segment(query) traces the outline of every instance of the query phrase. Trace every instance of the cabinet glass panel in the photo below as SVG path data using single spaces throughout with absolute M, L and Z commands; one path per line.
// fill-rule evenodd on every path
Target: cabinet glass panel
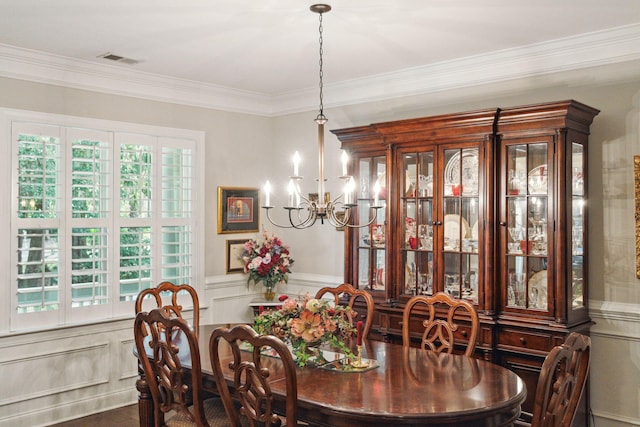
M 369 223 L 374 212 L 372 208 L 376 204 L 383 207 L 376 210 L 377 214 L 376 221 L 368 227 L 352 229 L 357 236 L 358 252 L 357 269 L 358 279 L 358 286 L 362 289 L 385 291 L 386 240 L 385 216 L 386 196 L 386 160 L 384 156 L 364 157 L 358 160 L 359 186 L 357 190 L 358 220 L 359 225 Z
M 507 148 L 507 165 L 508 171 L 507 192 L 509 196 L 525 195 L 527 191 L 527 154 L 526 145 L 512 145 Z
M 572 220 L 571 237 L 572 263 L 571 279 L 572 287 L 572 308 L 579 308 L 584 306 L 583 280 L 584 274 L 584 210 L 585 206 L 584 189 L 584 177 L 583 144 L 572 143 L 572 178 L 572 195 L 571 216 Z
M 535 258 L 524 256 L 508 256 L 508 262 L 507 307 L 524 308 L 542 310 L 547 310 L 548 305 L 547 278 L 548 280 L 547 262 L 546 258 Z
M 479 198 L 478 147 L 472 148 L 452 149 L 444 150 L 445 167 L 444 171 L 443 204 L 443 234 L 442 249 L 444 253 L 443 287 L 445 292 L 454 297 L 467 299 L 475 303 L 478 303 L 478 272 Z
M 444 196 L 477 196 L 479 189 L 478 155 L 479 151 L 477 147 L 470 148 L 445 150 L 444 154 L 445 158 L 444 181 Z
M 368 248 L 365 249 L 361 248 L 358 251 L 358 261 L 359 259 L 358 268 L 358 281 L 360 289 L 372 289 L 372 279 L 376 279 L 371 277 L 371 271 L 369 259 L 370 252 Z
M 527 178 L 527 184 L 528 194 L 533 195 L 546 195 L 548 191 L 548 180 L 547 149 L 548 145 L 544 142 L 539 144 L 531 144 L 527 145 L 527 165 L 528 169 Z
M 478 303 L 478 295 L 479 259 L 477 254 L 462 254 L 446 253 L 444 256 L 445 269 L 444 274 L 444 292 L 455 298 L 460 298 L 468 300 L 474 303 Z
M 508 231 L 507 254 L 521 254 L 525 252 L 527 248 L 526 249 L 527 214 L 527 198 L 518 196 L 516 197 L 509 197 L 508 202 L 508 208 L 507 212 L 508 218 Z
M 404 272 L 404 284 L 402 293 L 409 296 L 418 294 L 429 295 L 433 295 L 433 252 L 429 251 L 417 251 L 403 250 Z
M 506 307 L 540 310 L 548 310 L 547 279 L 547 259 L 549 242 L 548 233 L 548 195 L 547 143 L 542 143 L 512 145 L 507 147 L 507 174 L 506 178 L 507 218 L 507 231 L 505 245 L 507 257 L 507 272 Z
M 410 296 L 418 293 L 431 295 L 433 291 L 433 249 L 434 245 L 433 224 L 433 174 L 434 156 L 432 151 L 416 153 L 405 153 L 402 157 L 401 187 L 402 191 L 401 204 L 401 214 L 403 230 L 402 246 L 403 256 L 402 289 L 401 293 Z

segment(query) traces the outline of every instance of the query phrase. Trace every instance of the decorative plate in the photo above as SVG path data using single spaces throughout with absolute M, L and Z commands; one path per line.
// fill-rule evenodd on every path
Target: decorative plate
M 547 165 L 543 164 L 534 168 L 529 172 L 528 177 L 528 188 L 529 194 L 547 194 Z
M 456 152 L 447 163 L 445 167 L 445 172 L 444 176 L 445 186 L 449 184 L 456 185 L 460 183 L 460 177 L 462 177 L 462 195 L 478 195 L 478 160 L 479 152 L 477 148 L 473 149 L 466 149 L 462 150 L 462 161 L 460 161 L 460 151 Z M 462 165 L 462 171 L 459 169 Z
M 529 280 L 529 307 L 536 309 L 547 310 L 548 301 L 547 296 L 547 270 L 541 270 L 531 276 Z
M 450 250 L 455 250 L 459 247 L 460 239 L 469 235 L 470 229 L 468 222 L 463 218 L 456 214 L 445 215 L 444 223 L 445 249 Z M 453 244 L 451 243 L 458 240 L 458 245 Z M 447 246 L 447 240 L 450 244 Z

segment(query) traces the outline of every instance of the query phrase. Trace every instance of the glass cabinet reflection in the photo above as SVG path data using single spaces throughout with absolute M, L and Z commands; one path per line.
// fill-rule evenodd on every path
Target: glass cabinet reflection
M 507 234 L 505 251 L 507 255 L 507 270 L 506 303 L 507 307 L 547 310 L 548 306 L 547 278 L 548 274 L 547 268 L 549 248 L 548 169 L 547 165 L 548 147 L 547 143 L 509 145 L 507 149 L 506 187 L 507 207 Z
M 434 230 L 433 226 L 434 190 L 434 151 L 427 151 L 418 153 L 404 153 L 402 157 L 402 180 L 401 214 L 403 230 L 402 250 L 403 254 L 404 276 L 402 295 L 414 295 L 418 294 L 433 295 Z
M 387 243 L 385 227 L 385 219 L 387 192 L 386 181 L 386 159 L 385 156 L 363 157 L 358 160 L 359 187 L 357 191 L 357 204 L 359 225 L 369 223 L 372 205 L 383 207 L 377 210 L 377 217 L 375 222 L 367 227 L 354 229 L 354 233 L 358 233 L 357 239 L 358 243 L 357 259 L 358 283 L 360 289 L 385 292 L 386 288 L 386 251 Z

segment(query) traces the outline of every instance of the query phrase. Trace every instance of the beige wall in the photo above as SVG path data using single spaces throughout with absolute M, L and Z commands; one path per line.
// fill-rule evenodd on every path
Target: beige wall
M 168 127 L 205 131 L 206 157 L 205 178 L 207 184 L 205 206 L 206 216 L 204 225 L 206 258 L 205 275 L 224 274 L 225 264 L 224 252 L 226 236 L 217 234 L 217 186 L 244 186 L 251 187 L 264 180 L 264 170 L 269 170 L 272 154 L 272 123 L 268 118 L 151 101 L 135 98 L 110 95 L 4 78 L 0 78 L 0 107 L 26 110 Z
M 595 324 L 593 328 L 594 350 L 592 370 L 592 407 L 599 426 L 640 425 L 640 281 L 635 278 L 635 255 L 632 156 L 640 153 L 640 73 L 617 73 L 609 67 L 506 82 L 480 88 L 466 88 L 445 93 L 415 96 L 381 102 L 326 108 L 329 129 L 404 118 L 493 107 L 506 107 L 565 99 L 574 99 L 601 110 L 592 125 L 589 152 L 589 252 L 590 303 Z M 203 321 L 236 320 L 247 316 L 246 303 L 254 290 L 246 291 L 243 275 L 225 275 L 225 240 L 250 237 L 242 234 L 216 235 L 217 186 L 261 186 L 267 178 L 284 194 L 284 178 L 290 174 L 290 159 L 296 148 L 303 155 L 302 174 L 307 177 L 302 191 L 314 191 L 317 172 L 317 147 L 314 111 L 270 118 L 217 111 L 0 78 L 0 107 L 21 109 L 205 131 L 206 135 L 206 217 L 204 222 L 207 287 L 203 302 L 208 306 Z M 296 262 L 289 293 L 337 282 L 342 277 L 344 257 L 342 234 L 325 224 L 306 231 L 278 231 L 291 246 Z M 339 144 L 327 131 L 326 151 L 328 190 L 337 192 Z M 54 398 L 34 401 L 49 416 L 58 419 L 74 416 L 74 396 L 69 396 L 64 410 Z M 15 425 L 16 420 L 34 419 L 20 416 L 25 406 L 0 406 L 0 425 Z M 24 337 L 0 337 L 0 363 L 9 348 L 21 348 L 21 343 L 29 340 Z M 80 408 L 80 413 L 116 405 L 134 396 L 130 393 L 118 398 Z M 128 376 L 126 389 L 130 391 L 132 378 Z

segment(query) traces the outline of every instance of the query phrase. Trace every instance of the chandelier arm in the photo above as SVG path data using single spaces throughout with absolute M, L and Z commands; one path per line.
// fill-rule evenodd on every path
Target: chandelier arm
M 292 225 L 294 224 L 288 225 L 283 225 L 276 222 L 270 217 L 270 210 L 274 207 L 268 206 L 269 207 L 263 206 L 263 209 L 265 209 L 267 218 L 270 223 L 275 226 L 281 228 L 297 228 Z
M 340 211 L 345 213 L 342 219 L 338 218 L 337 214 L 338 210 L 334 206 L 331 210 L 327 217 L 329 223 L 335 227 L 344 227 L 348 223 L 351 218 L 350 208 L 346 208 Z
M 362 228 L 367 227 L 373 224 L 374 224 L 377 219 L 377 215 L 378 209 L 381 209 L 381 207 L 370 207 L 372 208 L 369 208 L 374 210 L 374 214 L 366 224 L 356 224 L 358 225 L 350 224 L 346 224 L 343 226 L 354 229 L 357 228 Z
M 299 229 L 303 229 L 308 228 L 314 225 L 317 219 L 317 210 L 310 208 L 307 209 L 308 213 L 307 217 L 303 220 L 300 215 L 302 208 L 295 208 L 297 209 L 289 209 L 289 221 L 293 228 Z M 292 213 L 293 210 L 298 210 L 298 221 L 294 223 Z

